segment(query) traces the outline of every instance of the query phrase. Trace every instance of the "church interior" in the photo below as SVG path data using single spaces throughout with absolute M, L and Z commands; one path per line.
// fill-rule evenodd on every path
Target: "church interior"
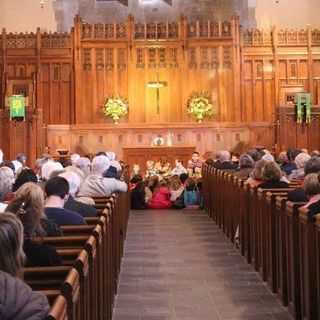
M 216 320 L 316 320 L 320 317 L 320 0 L 90 0 L 0 0 L 0 319 L 7 320 Z

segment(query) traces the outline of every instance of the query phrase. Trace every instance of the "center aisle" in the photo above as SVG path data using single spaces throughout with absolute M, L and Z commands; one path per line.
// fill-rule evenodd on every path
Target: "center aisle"
M 286 310 L 271 293 L 259 277 L 245 261 L 214 223 L 202 211 L 132 211 L 129 222 L 127 240 L 114 316 L 113 320 L 217 320 L 241 320 L 292 319 Z

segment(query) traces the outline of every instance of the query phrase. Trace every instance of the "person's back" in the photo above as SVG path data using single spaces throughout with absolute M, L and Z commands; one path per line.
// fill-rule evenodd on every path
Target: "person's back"
M 145 185 L 143 181 L 141 181 L 137 183 L 136 187 L 132 190 L 130 195 L 131 197 L 131 209 L 136 210 L 142 210 L 147 208 L 147 206 L 145 200 Z
M 77 225 L 86 224 L 84 218 L 79 214 L 75 212 L 64 209 L 64 205 L 68 198 L 69 190 L 69 186 L 68 182 L 65 178 L 57 176 L 48 180 L 45 186 L 45 190 L 47 197 L 45 207 L 45 213 L 48 219 L 54 222 L 58 225 L 71 225 L 69 224 Z
M 81 202 L 76 200 L 70 195 L 64 206 L 64 209 L 75 212 L 79 214 L 83 217 L 93 217 L 97 216 L 97 212 L 96 208 L 92 206 Z
M 79 191 L 78 196 L 95 197 L 106 197 L 110 196 L 114 192 L 127 192 L 127 184 L 124 182 L 114 178 L 107 178 L 94 174 L 90 174 L 85 180 L 81 186 Z
M 45 296 L 38 292 L 33 292 L 31 288 L 18 278 L 22 275 L 22 269 L 24 261 L 23 240 L 24 229 L 20 220 L 13 213 L 2 213 L 0 216 L 0 320 L 41 320 L 46 317 L 49 309 L 49 305 Z
M 92 174 L 88 175 L 87 177 L 81 186 L 79 191 L 78 196 L 93 197 L 106 197 L 110 196 L 113 192 L 126 192 L 128 188 L 126 183 L 117 179 L 108 177 L 103 177 L 103 175 L 110 167 L 110 162 L 108 158 L 104 155 L 99 155 L 94 158 L 92 162 Z
M 199 207 L 200 203 L 200 195 L 199 190 L 197 186 L 195 181 L 193 179 L 189 178 L 186 183 L 186 187 L 184 193 L 184 204 L 186 208 L 195 208 Z
M 48 302 L 45 296 L 39 292 L 35 292 L 25 283 L 21 280 L 10 275 L 0 270 L 0 320 L 41 320 L 45 318 L 48 312 L 49 308 Z
M 156 187 L 151 200 L 149 201 L 148 206 L 153 209 L 167 209 L 171 207 L 170 194 L 170 192 L 167 186 L 164 183 L 157 188 Z

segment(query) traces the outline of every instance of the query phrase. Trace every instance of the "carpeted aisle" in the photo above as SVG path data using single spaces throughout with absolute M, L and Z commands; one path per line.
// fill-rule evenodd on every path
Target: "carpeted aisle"
M 217 320 L 241 320 L 292 319 L 265 285 L 218 228 L 202 211 L 132 211 L 129 223 L 127 240 L 114 316 L 114 320 Z

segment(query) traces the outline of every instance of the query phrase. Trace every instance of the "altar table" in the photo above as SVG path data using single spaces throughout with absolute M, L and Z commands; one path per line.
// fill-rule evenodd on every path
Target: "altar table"
M 162 158 L 169 162 L 172 168 L 175 166 L 175 160 L 179 159 L 183 161 L 184 166 L 186 166 L 189 159 L 191 159 L 192 155 L 196 148 L 193 146 L 151 146 L 145 146 L 143 147 L 140 146 L 136 147 L 123 147 L 123 160 L 130 166 L 130 170 L 132 170 L 134 164 L 138 164 L 140 167 L 142 173 L 144 174 L 146 170 L 146 162 L 149 160 L 158 161 Z

